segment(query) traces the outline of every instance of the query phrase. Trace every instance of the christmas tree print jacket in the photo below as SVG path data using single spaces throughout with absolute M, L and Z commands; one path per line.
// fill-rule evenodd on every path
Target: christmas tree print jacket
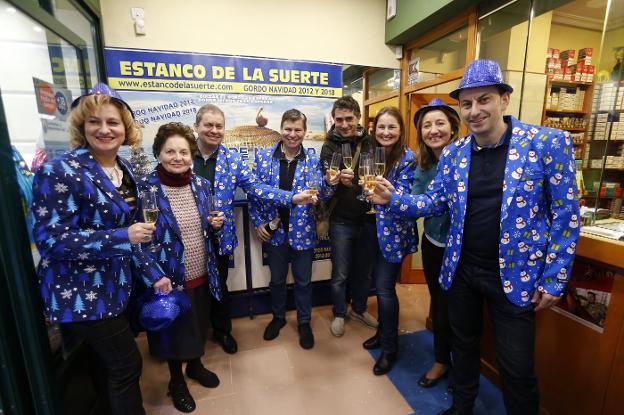
M 271 200 L 281 206 L 289 207 L 292 202 L 293 193 L 268 186 L 258 183 L 254 175 L 243 161 L 241 155 L 235 150 L 219 145 L 213 188 L 216 208 L 224 213 L 224 223 L 222 228 L 217 234 L 219 242 L 219 256 L 232 254 L 238 243 L 236 235 L 235 222 L 233 207 L 234 195 L 236 187 L 240 187 L 247 194 L 253 193 L 256 198 Z
M 45 313 L 52 322 L 72 322 L 115 317 L 124 311 L 128 303 L 134 279 L 140 278 L 148 287 L 163 276 L 156 264 L 148 258 L 138 245 L 131 245 L 128 235 L 128 227 L 134 223 L 142 220 L 140 201 L 133 213 L 87 148 L 77 148 L 47 163 L 38 169 L 34 179 L 32 209 L 35 215 L 34 239 L 41 256 L 37 269 L 41 297 L 44 302 Z M 117 160 L 126 175 L 132 177 L 131 168 L 127 161 L 118 156 Z
M 278 246 L 283 244 L 287 237 L 289 246 L 296 250 L 302 250 L 314 248 L 317 240 L 315 218 L 313 204 L 290 206 L 289 231 L 287 236 L 281 225 L 268 242 L 272 245 Z M 332 187 L 326 184 L 322 176 L 319 157 L 309 149 L 304 150 L 305 157 L 297 163 L 294 176 L 292 189 L 295 194 L 315 186 L 319 191 L 319 198 L 324 199 L 330 197 L 333 192 Z M 280 159 L 273 156 L 281 142 L 273 146 L 257 151 L 255 159 L 255 175 L 259 181 L 269 186 L 279 187 L 280 177 Z M 250 218 L 255 228 L 267 223 L 278 217 L 278 209 L 276 205 L 267 200 L 262 200 L 251 194 L 250 199 Z
M 550 128 L 522 123 L 513 117 L 506 116 L 505 120 L 513 124 L 506 165 L 500 220 L 499 262 L 501 285 L 509 301 L 519 306 L 528 306 L 535 289 L 556 296 L 563 295 L 570 276 L 579 230 L 579 210 L 572 140 L 568 132 Z M 466 210 L 472 142 L 472 136 L 468 135 L 444 148 L 438 167 L 436 178 L 431 182 L 426 193 L 419 195 L 393 194 L 389 206 L 392 212 L 414 217 L 439 215 L 448 209 L 451 221 L 439 282 L 445 290 L 450 289 L 461 252 L 463 223 Z
M 179 226 L 171 207 L 167 194 L 156 172 L 155 171 L 139 180 L 139 192 L 155 192 L 159 211 L 155 232 L 152 239 L 153 243 L 160 244 L 161 248 L 155 252 L 150 252 L 152 259 L 163 270 L 160 275 L 165 275 L 170 278 L 174 289 L 183 289 L 185 284 L 184 247 Z M 208 222 L 209 216 L 209 208 L 207 197 L 210 193 L 210 183 L 206 180 L 197 175 L 193 174 L 191 178 L 190 187 L 195 199 L 204 236 L 205 253 L 209 287 L 212 294 L 217 300 L 221 300 L 221 295 L 218 280 L 217 266 L 212 242 L 213 230 Z
M 416 221 L 412 218 L 406 216 L 402 214 L 393 213 L 388 206 L 375 205 L 376 215 L 376 224 L 377 236 L 379 248 L 385 260 L 392 263 L 401 263 L 404 257 L 409 254 L 417 251 L 417 240 Z M 395 167 L 386 176 L 387 180 L 390 181 L 397 191 L 397 195 L 410 194 L 415 173 L 416 165 L 414 152 L 406 146 L 405 153 L 402 158 Z

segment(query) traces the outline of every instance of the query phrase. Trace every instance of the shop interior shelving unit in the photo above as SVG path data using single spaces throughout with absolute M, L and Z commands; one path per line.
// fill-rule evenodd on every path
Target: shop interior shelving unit
M 611 192 L 608 184 L 617 183 L 624 188 L 624 122 L 622 100 L 622 95 L 624 91 L 624 82 L 605 82 L 597 83 L 594 90 L 587 136 L 587 144 L 585 150 L 583 163 L 585 186 L 587 190 L 585 197 L 587 204 L 593 206 L 597 201 L 598 207 L 611 209 L 612 216 L 624 219 L 624 211 L 622 207 L 622 200 L 624 195 Z M 600 199 L 596 199 L 598 187 L 600 190 Z
M 619 121 L 624 119 L 621 115 L 624 109 L 613 109 L 616 98 L 621 101 L 621 91 L 618 87 L 624 86 L 624 82 L 616 83 L 599 83 L 549 79 L 546 84 L 542 119 L 542 125 L 563 129 L 571 133 L 574 141 L 574 154 L 578 166 L 583 172 L 584 189 L 579 189 L 579 196 L 586 205 L 610 209 L 613 216 L 624 219 L 624 212 L 622 208 L 622 195 L 617 195 L 604 189 L 599 199 L 595 188 L 604 187 L 605 183 L 618 183 L 624 188 L 624 166 L 614 167 L 606 163 L 607 157 L 624 157 L 624 126 L 620 127 Z
M 593 82 L 578 82 L 563 80 L 555 80 L 549 79 L 546 84 L 542 117 L 542 125 L 561 129 L 570 132 L 574 140 L 574 149 L 575 159 L 579 160 L 583 160 L 585 154 L 587 139 L 587 131 L 589 124 L 592 102 L 593 86 Z M 573 107 L 569 102 L 562 102 L 563 95 L 561 91 L 567 91 L 568 95 L 582 97 L 576 99 L 577 105 Z M 558 99 L 553 99 L 554 95 Z

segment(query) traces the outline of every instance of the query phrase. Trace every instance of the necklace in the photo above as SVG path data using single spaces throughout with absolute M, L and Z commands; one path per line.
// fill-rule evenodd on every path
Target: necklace
M 121 186 L 124 175 L 123 171 L 119 166 L 117 163 L 112 167 L 102 167 L 108 178 L 109 178 L 116 188 L 118 188 Z

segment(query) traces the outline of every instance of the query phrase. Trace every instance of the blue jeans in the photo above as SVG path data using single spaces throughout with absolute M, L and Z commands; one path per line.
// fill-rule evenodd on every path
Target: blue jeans
M 297 318 L 298 324 L 309 323 L 311 318 L 311 279 L 312 265 L 314 249 L 300 250 L 295 250 L 290 247 L 287 241 L 281 245 L 275 246 L 265 243 L 265 249 L 268 255 L 268 261 L 271 274 L 270 287 L 273 317 L 284 319 L 286 310 L 287 290 L 286 282 L 288 273 L 288 264 L 292 262 L 292 270 L 295 284 L 294 285 L 295 301 L 297 312 Z
M 381 252 L 378 252 L 376 262 L 373 271 L 373 277 L 377 291 L 378 307 L 378 317 L 379 325 L 378 330 L 380 338 L 381 350 L 385 352 L 392 353 L 397 352 L 398 346 L 399 301 L 396 292 L 396 282 L 401 267 L 401 263 L 393 263 L 386 261 Z
M 349 285 L 353 311 L 361 314 L 367 310 L 367 299 L 371 284 L 371 275 L 375 252 L 378 250 L 377 245 L 373 245 L 370 240 L 375 237 L 375 226 L 349 224 L 337 221 L 331 221 L 330 228 L 332 272 L 331 279 L 331 288 L 334 317 L 345 317 L 347 305 L 347 280 Z

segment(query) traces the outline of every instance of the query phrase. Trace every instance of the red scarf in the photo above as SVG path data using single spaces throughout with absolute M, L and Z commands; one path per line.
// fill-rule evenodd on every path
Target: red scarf
M 192 172 L 190 166 L 187 171 L 181 174 L 176 174 L 168 172 L 159 162 L 156 169 L 157 174 L 162 184 L 172 187 L 183 187 L 189 185 L 191 180 Z

